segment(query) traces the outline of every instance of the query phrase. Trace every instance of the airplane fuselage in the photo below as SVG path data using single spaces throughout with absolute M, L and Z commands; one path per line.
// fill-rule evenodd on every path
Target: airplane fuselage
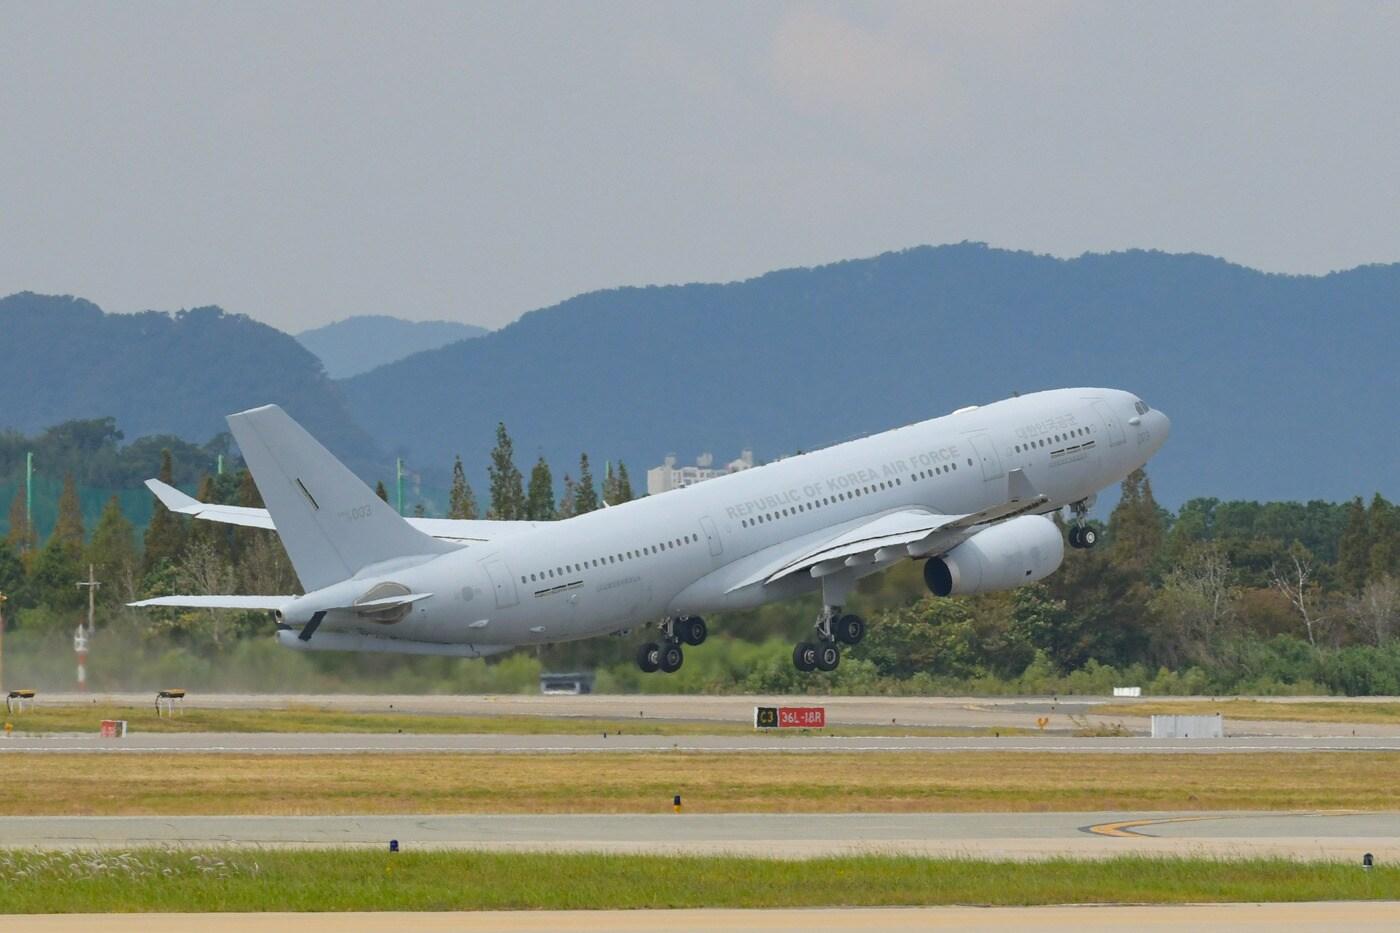
M 349 612 L 327 615 L 321 632 L 467 647 L 462 653 L 490 654 L 513 646 L 566 641 L 615 632 L 655 619 L 751 607 L 816 589 L 822 582 L 810 573 L 794 574 L 773 582 L 747 580 L 793 550 L 817 545 L 882 515 L 913 509 L 944 515 L 975 513 L 1005 500 L 1009 472 L 1018 470 L 1046 500 L 1039 513 L 1085 501 L 1144 464 L 1164 441 L 1170 422 L 1129 392 L 1082 388 L 1039 392 L 957 412 L 557 522 L 524 524 L 512 534 L 421 561 L 367 567 L 341 586 L 364 588 L 389 579 L 415 593 L 430 593 L 393 622 L 368 621 Z

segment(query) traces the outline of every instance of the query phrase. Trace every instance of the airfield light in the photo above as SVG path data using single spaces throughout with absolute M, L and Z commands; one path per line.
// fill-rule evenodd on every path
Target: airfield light
M 389 842 L 389 850 L 391 853 L 395 853 L 399 852 L 399 841 L 396 839 L 391 839 Z
M 1374 864 L 1374 858 L 1372 853 L 1367 852 L 1363 856 L 1362 865 L 1363 869 L 1368 871 L 1371 870 Z

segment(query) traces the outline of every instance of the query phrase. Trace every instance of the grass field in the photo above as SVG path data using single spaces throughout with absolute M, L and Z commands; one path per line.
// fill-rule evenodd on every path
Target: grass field
M 152 706 L 43 706 L 7 717 L 17 734 L 32 733 L 96 732 L 102 719 L 127 720 L 130 733 L 203 732 L 286 733 L 302 732 L 351 733 L 481 734 L 547 734 L 716 735 L 752 735 L 752 724 L 714 721 L 690 721 L 536 716 L 532 715 L 472 716 L 355 712 L 296 706 L 285 710 L 229 709 L 189 709 L 176 716 L 157 716 Z M 952 736 L 993 734 L 1008 735 L 1028 734 L 1031 730 L 1007 727 L 997 729 L 870 725 L 835 727 L 819 730 L 824 735 Z M 773 730 L 775 734 L 811 734 L 804 729 Z
M 1193 700 L 1174 701 L 1166 700 L 1127 704 L 1110 704 L 1093 708 L 1095 716 L 1114 716 L 1189 715 L 1223 713 L 1225 719 L 1322 722 L 1360 724 L 1400 724 L 1400 703 L 1390 702 L 1363 703 L 1340 701 L 1334 702 L 1326 701 L 1301 703 L 1277 702 L 1243 699 L 1218 700 Z
M 129 852 L 67 853 L 0 852 L 0 913 L 556 909 L 941 905 L 945 904 L 1028 905 L 1071 903 L 1179 903 L 1400 899 L 1400 867 L 1383 866 L 1366 873 L 1356 865 L 1325 862 L 1126 857 L 1096 862 L 1061 860 L 1017 863 L 876 856 L 788 861 L 744 858 L 422 852 L 387 853 L 358 850 L 239 851 L 137 850 Z
M 0 814 L 82 815 L 667 812 L 673 794 L 681 793 L 690 812 L 848 812 L 975 811 L 1395 809 L 1394 776 L 1400 768 L 1400 752 L 1261 753 L 1209 755 L 954 752 L 938 753 L 658 753 L 595 755 L 553 754 L 277 755 L 201 754 L 0 754 Z

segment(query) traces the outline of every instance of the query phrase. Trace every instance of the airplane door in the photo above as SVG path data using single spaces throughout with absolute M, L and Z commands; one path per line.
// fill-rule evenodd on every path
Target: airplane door
M 514 578 L 502 559 L 498 555 L 482 561 L 482 566 L 486 571 L 492 583 L 498 608 L 506 608 L 515 605 L 518 600 Z
M 721 556 L 722 550 L 722 544 L 713 521 L 708 517 L 701 517 L 700 522 L 703 531 L 706 536 L 709 547 L 710 554 L 715 557 Z
M 967 436 L 969 441 L 980 463 L 984 481 L 990 481 L 1002 477 L 1004 473 L 994 444 L 988 434 L 982 433 Z
M 1101 419 L 1107 432 L 1110 446 L 1119 446 L 1125 442 L 1125 434 L 1123 426 L 1120 420 L 1112 411 L 1109 405 L 1103 401 L 1095 401 L 1091 404 Z

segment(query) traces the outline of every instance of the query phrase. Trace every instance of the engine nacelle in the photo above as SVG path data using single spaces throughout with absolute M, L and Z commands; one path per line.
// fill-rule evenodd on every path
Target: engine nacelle
M 1055 571 L 1062 562 L 1064 550 L 1063 538 L 1059 529 L 1050 518 L 1032 515 L 1015 518 L 983 530 L 942 556 L 929 558 L 925 563 L 924 578 L 929 590 L 936 596 L 964 595 L 1005 590 L 1042 579 Z

